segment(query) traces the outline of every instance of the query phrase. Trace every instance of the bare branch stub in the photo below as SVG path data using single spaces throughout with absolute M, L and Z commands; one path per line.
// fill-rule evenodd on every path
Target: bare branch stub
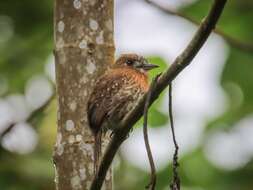
M 183 52 L 177 57 L 173 63 L 169 68 L 164 74 L 160 76 L 156 86 L 155 86 L 153 95 L 152 95 L 150 103 L 152 104 L 159 96 L 163 90 L 167 87 L 184 68 L 188 66 L 199 51 L 213 30 L 220 17 L 225 5 L 228 0 L 214 0 L 213 4 L 208 14 L 200 25 L 194 36 Z M 130 113 L 125 116 L 124 120 L 119 123 L 119 130 L 116 132 L 106 150 L 100 165 L 98 173 L 98 177 L 94 179 L 91 186 L 91 190 L 101 189 L 104 180 L 107 172 L 117 151 L 121 144 L 125 139 L 132 127 L 140 118 L 143 114 L 143 110 L 145 102 L 145 95 L 136 106 Z

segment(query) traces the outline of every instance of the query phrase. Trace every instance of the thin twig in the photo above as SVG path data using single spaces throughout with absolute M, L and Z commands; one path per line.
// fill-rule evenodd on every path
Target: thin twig
M 151 96 L 153 92 L 153 88 L 155 85 L 160 75 L 158 75 L 153 79 L 146 97 L 144 108 L 144 114 L 143 112 L 144 117 L 143 128 L 143 132 L 145 145 L 148 157 L 151 170 L 150 182 L 149 183 L 146 187 L 148 189 L 155 190 L 156 180 L 156 170 L 152 154 L 151 148 L 149 143 L 148 132 L 147 126 L 148 120 L 148 113 L 149 105 L 151 100 Z
M 188 66 L 196 55 L 207 39 L 214 28 L 223 10 L 227 0 L 214 0 L 212 7 L 207 16 L 200 25 L 197 31 L 191 41 L 187 46 L 183 52 L 179 55 L 166 72 L 160 76 L 154 88 L 154 92 L 151 97 L 150 105 L 158 98 L 161 93 L 184 68 Z M 145 99 L 146 96 L 143 97 L 133 110 L 128 113 L 123 120 L 119 124 L 119 129 L 115 133 L 109 144 L 101 161 L 98 173 L 98 177 L 94 178 L 90 190 L 97 190 L 101 189 L 103 183 L 107 172 L 117 151 L 121 144 L 125 139 L 129 132 L 133 126 L 140 118 L 143 114 Z
M 173 114 L 172 105 L 172 83 L 170 83 L 169 86 L 169 116 L 171 125 L 171 129 L 172 133 L 173 141 L 175 149 L 173 157 L 173 179 L 171 185 L 170 184 L 171 190 L 180 190 L 180 178 L 177 170 L 179 166 L 178 157 L 178 153 L 179 147 L 177 143 L 176 138 L 174 126 Z
M 222 37 L 225 41 L 233 47 L 237 48 L 250 53 L 253 53 L 253 43 L 249 43 L 235 38 L 225 33 L 225 32 L 218 28 L 217 28 L 212 31 Z M 177 16 L 189 21 L 190 22 L 198 26 L 201 23 L 189 16 L 177 11 L 170 9 L 172 8 L 162 6 L 162 5 L 158 3 L 153 0 L 143 0 L 152 6 L 158 9 L 167 14 Z

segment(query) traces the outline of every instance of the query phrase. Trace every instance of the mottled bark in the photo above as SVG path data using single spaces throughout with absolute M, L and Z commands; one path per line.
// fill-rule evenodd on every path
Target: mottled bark
M 58 125 L 57 136 L 54 153 L 55 173 L 56 188 L 59 190 L 84 190 L 89 188 L 93 178 L 93 137 L 88 127 L 86 110 L 88 97 L 93 87 L 95 79 L 104 72 L 104 71 L 114 60 L 113 25 L 113 0 L 55 0 L 55 7 L 54 24 L 56 76 L 58 103 Z M 109 172 L 103 189 L 112 190 L 111 172 Z

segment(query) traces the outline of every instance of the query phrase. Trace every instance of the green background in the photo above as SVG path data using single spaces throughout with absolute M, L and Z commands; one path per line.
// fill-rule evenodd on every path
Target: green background
M 24 93 L 26 83 L 33 75 L 44 73 L 44 68 L 49 56 L 52 52 L 53 44 L 53 4 L 52 0 L 35 1 L 27 0 L 14 0 L 8 1 L 0 0 L 0 86 L 3 85 L 3 81 L 8 83 L 8 89 L 0 91 L 1 98 L 3 99 L 14 93 Z M 43 114 L 37 114 L 33 126 L 38 134 L 39 140 L 37 147 L 32 153 L 22 155 L 8 151 L 2 147 L 0 149 L 0 190 L 47 190 L 54 189 L 54 174 L 52 160 L 51 156 L 55 139 L 56 129 L 56 103 L 54 100 Z M 229 55 L 222 73 L 220 80 L 220 84 L 227 94 L 229 101 L 229 106 L 226 112 L 211 121 L 206 121 L 205 135 L 208 136 L 210 131 L 217 130 L 223 130 L 230 131 L 236 123 L 248 115 L 253 112 L 253 52 L 247 52 L 234 47 L 229 47 Z M 211 164 L 204 155 L 204 146 L 200 146 L 192 152 L 180 158 L 180 172 L 183 189 L 188 190 L 253 190 L 253 165 L 251 161 L 241 168 L 231 171 L 220 168 Z M 241 41 L 253 44 L 253 0 L 230 0 L 227 5 L 218 25 L 225 33 Z M 114 178 L 115 185 L 115 189 L 129 189 L 133 190 L 142 189 L 147 184 L 148 178 L 148 174 L 125 161 L 123 157 L 119 155 L 120 163 L 115 172 L 116 174 Z M 193 3 L 178 10 L 199 21 L 205 16 L 210 6 L 210 0 L 200 0 Z M 159 127 L 169 122 L 167 115 L 159 112 L 156 108 L 162 101 L 158 101 L 151 109 L 150 124 L 153 127 Z M 168 166 L 163 170 L 158 172 L 158 179 L 157 189 L 167 189 L 171 178 L 171 166 L 168 161 Z M 239 106 L 235 104 L 237 97 L 232 90 L 227 84 L 231 82 L 237 84 L 243 93 L 243 101 Z M 167 67 L 163 59 L 155 56 L 150 58 L 151 62 L 158 64 L 162 66 L 160 71 Z

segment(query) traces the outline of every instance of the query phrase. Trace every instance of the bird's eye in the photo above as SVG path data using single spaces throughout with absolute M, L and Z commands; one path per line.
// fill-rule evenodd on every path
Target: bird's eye
M 132 60 L 128 60 L 127 59 L 126 64 L 130 66 L 131 65 L 133 65 L 133 61 Z

